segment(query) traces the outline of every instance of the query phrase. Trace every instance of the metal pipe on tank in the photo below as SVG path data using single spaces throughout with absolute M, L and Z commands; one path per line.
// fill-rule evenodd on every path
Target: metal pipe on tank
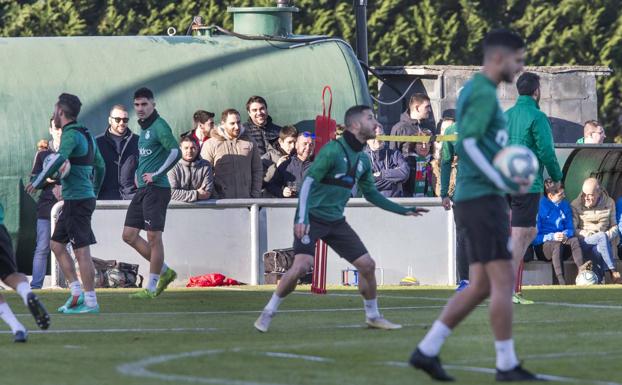
M 356 24 L 356 54 L 359 60 L 367 66 L 368 66 L 368 51 L 367 28 L 367 0 L 354 0 L 354 4 Z M 367 70 L 363 71 L 367 81 L 368 75 Z
M 277 7 L 288 7 L 290 2 L 289 0 L 277 0 Z

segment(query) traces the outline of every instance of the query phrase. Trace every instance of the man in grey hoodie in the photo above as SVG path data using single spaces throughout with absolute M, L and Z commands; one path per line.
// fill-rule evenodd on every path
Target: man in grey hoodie
M 180 146 L 182 157 L 178 163 L 167 174 L 171 186 L 172 194 L 171 196 L 172 200 L 187 202 L 195 202 L 199 200 L 206 200 L 210 198 L 213 192 L 214 180 L 213 170 L 211 164 L 199 156 L 199 144 L 190 136 L 184 136 L 181 141 Z
M 430 99 L 427 95 L 420 93 L 412 95 L 409 101 L 409 107 L 400 117 L 400 121 L 393 126 L 391 130 L 391 135 L 405 136 L 406 135 L 418 135 L 422 129 L 427 127 L 422 127 L 426 124 L 423 122 L 428 120 L 431 114 L 431 106 Z M 390 149 L 399 149 L 405 158 L 415 153 L 415 143 L 411 142 L 390 142 Z

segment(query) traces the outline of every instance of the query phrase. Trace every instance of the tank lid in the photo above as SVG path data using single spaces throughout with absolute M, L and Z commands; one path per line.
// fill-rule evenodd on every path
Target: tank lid
M 296 13 L 300 10 L 296 7 L 280 6 L 278 7 L 228 7 L 227 11 L 233 15 L 234 27 L 234 32 L 247 35 L 266 36 L 279 36 L 283 37 L 291 35 L 293 31 L 292 22 L 293 13 Z

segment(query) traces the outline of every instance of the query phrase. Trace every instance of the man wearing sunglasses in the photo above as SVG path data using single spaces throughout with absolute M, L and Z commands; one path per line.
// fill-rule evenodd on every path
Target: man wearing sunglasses
M 134 177 L 138 162 L 139 155 L 138 142 L 139 137 L 128 128 L 129 116 L 126 106 L 117 104 L 112 107 L 108 118 L 108 127 L 105 132 L 96 138 L 97 145 L 105 161 L 106 167 L 106 172 L 101 190 L 98 196 L 98 200 L 128 200 L 132 198 L 136 192 L 136 188 Z

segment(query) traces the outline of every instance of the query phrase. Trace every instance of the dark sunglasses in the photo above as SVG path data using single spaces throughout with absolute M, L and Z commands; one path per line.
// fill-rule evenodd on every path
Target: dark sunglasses
M 315 134 L 308 131 L 304 131 L 303 133 L 302 131 L 302 136 L 306 138 L 316 139 L 316 135 Z
M 122 120 L 124 123 L 128 123 L 129 122 L 129 118 L 111 117 L 113 116 L 109 117 L 114 120 L 116 123 L 120 123 Z

